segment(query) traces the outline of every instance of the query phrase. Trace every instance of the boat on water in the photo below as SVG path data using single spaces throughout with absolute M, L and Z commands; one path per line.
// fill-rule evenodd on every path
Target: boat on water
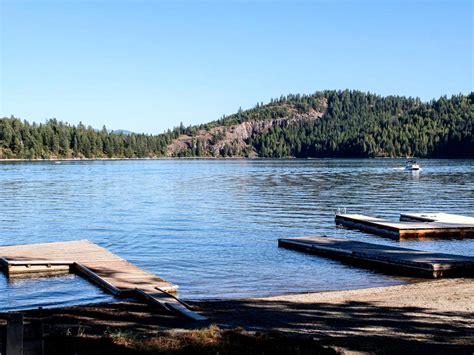
M 416 160 L 408 160 L 405 166 L 405 170 L 412 171 L 417 171 L 421 170 L 421 169 L 419 165 Z

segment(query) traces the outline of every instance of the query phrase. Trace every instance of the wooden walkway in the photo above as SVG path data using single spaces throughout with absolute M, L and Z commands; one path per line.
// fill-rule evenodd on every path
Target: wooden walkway
M 176 311 L 194 320 L 204 320 L 205 318 L 190 310 L 174 295 L 177 291 L 177 286 L 170 283 L 153 274 L 143 270 L 103 248 L 86 240 L 61 242 L 0 247 L 0 265 L 3 265 L 8 277 L 21 276 L 35 274 L 40 275 L 67 272 L 75 272 L 117 296 L 139 296 L 144 298 L 149 302 L 159 305 L 169 311 Z
M 355 229 L 395 239 L 416 238 L 459 238 L 474 237 L 474 219 L 469 217 L 445 214 L 438 214 L 430 216 L 438 216 L 437 219 L 424 219 L 421 216 L 429 214 L 405 214 L 401 215 L 401 221 L 397 221 L 393 222 L 378 218 L 357 214 L 337 214 L 335 218 L 336 224 Z
M 355 241 L 347 239 L 327 237 L 305 237 L 301 238 L 279 239 L 279 246 L 291 249 L 299 250 L 324 256 L 335 259 L 339 259 L 352 263 L 374 267 L 378 270 L 384 270 L 395 271 L 402 274 L 413 275 L 435 278 L 461 276 L 474 274 L 474 257 L 463 256 L 422 251 Z

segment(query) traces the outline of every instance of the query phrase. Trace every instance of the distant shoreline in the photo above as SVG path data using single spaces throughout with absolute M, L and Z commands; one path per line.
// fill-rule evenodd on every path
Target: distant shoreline
M 395 157 L 333 157 L 303 158 L 289 157 L 279 158 L 257 157 L 253 158 L 243 157 L 154 157 L 152 158 L 60 158 L 38 159 L 19 159 L 21 158 L 0 159 L 0 163 L 3 162 L 59 162 L 63 161 L 66 162 L 95 161 L 148 161 L 171 160 L 199 160 L 222 161 L 245 160 L 253 161 L 262 160 L 272 161 L 295 160 L 353 160 L 358 160 L 362 159 L 367 160 L 404 160 L 408 159 L 431 160 L 474 160 L 470 158 L 417 158 Z
M 256 160 L 267 159 L 265 158 L 256 158 L 234 157 L 223 158 L 221 157 L 154 157 L 152 158 L 61 158 L 39 159 L 22 159 L 18 158 L 4 159 L 0 159 L 0 162 L 39 162 L 74 161 L 131 161 L 166 160 Z M 297 158 L 276 158 L 273 160 L 280 160 L 295 159 Z

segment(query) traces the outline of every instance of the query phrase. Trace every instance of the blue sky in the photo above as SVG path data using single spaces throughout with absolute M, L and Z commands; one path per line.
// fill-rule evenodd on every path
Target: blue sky
M 312 93 L 316 90 L 349 88 L 389 95 L 420 96 L 423 100 L 473 91 L 473 9 L 471 1 L 393 1 L 221 1 L 83 0 L 1 0 L 1 69 L 0 116 L 14 115 L 30 121 L 42 122 L 53 117 L 75 124 L 80 121 L 98 128 L 126 129 L 137 132 L 158 133 L 181 123 L 188 124 L 203 123 L 254 105 L 288 93 Z

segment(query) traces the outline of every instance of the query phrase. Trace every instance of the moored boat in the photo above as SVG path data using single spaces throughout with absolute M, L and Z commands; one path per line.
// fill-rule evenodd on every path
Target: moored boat
M 414 160 L 408 160 L 405 166 L 405 170 L 416 171 L 421 170 L 421 169 L 418 163 Z

